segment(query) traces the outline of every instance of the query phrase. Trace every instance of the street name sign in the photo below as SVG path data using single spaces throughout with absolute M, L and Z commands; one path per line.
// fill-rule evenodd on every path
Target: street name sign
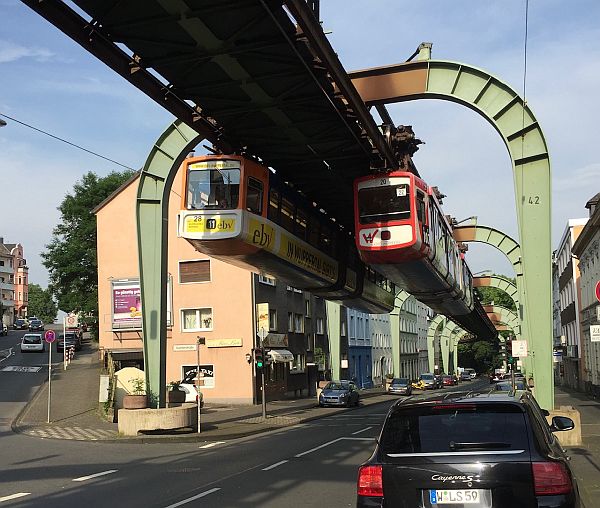
M 600 325 L 591 325 L 590 328 L 590 338 L 591 342 L 600 342 Z

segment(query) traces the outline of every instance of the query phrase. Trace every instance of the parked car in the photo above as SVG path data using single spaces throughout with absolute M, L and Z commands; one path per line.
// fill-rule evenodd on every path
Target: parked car
M 29 328 L 28 326 L 29 331 L 44 331 L 45 327 L 44 328 L 44 324 L 41 320 L 37 319 L 33 319 L 29 321 Z
M 471 379 L 470 373 L 468 371 L 464 370 L 461 372 L 460 379 L 462 381 L 470 381 Z
M 393 378 L 388 388 L 388 393 L 392 394 L 407 395 L 411 395 L 412 391 L 412 386 L 410 380 L 407 378 Z
M 21 353 L 30 352 L 44 352 L 44 344 L 41 334 L 32 334 L 28 333 L 23 336 L 21 341 L 20 348 Z
M 186 394 L 185 402 L 196 402 L 200 399 L 200 407 L 204 407 L 203 395 L 201 391 L 198 391 L 195 385 L 196 371 L 194 370 L 189 373 L 181 382 L 179 385 L 179 389 L 185 392 Z
M 443 374 L 442 379 L 443 386 L 454 386 L 455 383 L 454 380 L 453 376 L 448 375 L 444 375 Z
M 7 336 L 8 334 L 8 327 L 6 324 L 2 323 L 0 326 L 0 336 Z
M 498 373 L 494 372 L 489 375 L 489 380 L 490 384 L 496 383 L 503 380 L 504 378 L 504 374 L 502 373 Z
M 509 391 L 513 390 L 513 385 L 511 380 L 504 380 L 495 384 L 495 389 L 498 391 Z M 515 379 L 515 390 L 530 390 L 529 386 L 525 380 L 521 378 L 522 379 Z
M 541 409 L 529 392 L 502 393 L 489 394 L 458 394 L 453 397 L 400 401 L 390 408 L 372 456 L 359 469 L 357 487 L 357 508 L 386 506 L 434 508 L 444 506 L 483 508 L 517 507 L 524 508 L 554 507 L 559 508 L 580 508 L 577 484 L 566 456 L 552 433 L 574 429 L 573 420 L 556 415 L 549 426 L 545 419 L 547 412 Z
M 352 381 L 344 380 L 339 381 L 330 381 L 323 389 L 319 397 L 319 406 L 341 406 L 348 407 L 353 406 L 358 406 L 360 398 L 356 385 Z
M 66 332 L 66 334 L 58 334 L 56 341 L 56 352 L 63 352 L 66 345 L 67 349 L 72 346 L 74 347 L 75 351 L 81 350 L 82 344 L 79 336 L 73 332 Z
M 27 330 L 29 324 L 27 320 L 25 319 L 19 318 L 18 320 L 17 318 L 13 324 L 13 328 L 16 330 Z
M 423 385 L 423 389 L 428 390 L 430 390 L 438 388 L 438 383 L 435 378 L 435 375 L 432 373 L 424 373 L 419 376 L 419 380 Z

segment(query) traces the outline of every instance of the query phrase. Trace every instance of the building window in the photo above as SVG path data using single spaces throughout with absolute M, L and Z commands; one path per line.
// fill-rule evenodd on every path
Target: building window
M 293 332 L 294 330 L 294 317 L 292 312 L 288 312 L 288 332 Z
M 197 260 L 193 261 L 183 261 L 179 262 L 179 283 L 183 284 L 205 282 L 210 282 L 211 278 L 210 267 L 210 260 Z
M 316 323 L 316 333 L 321 335 L 324 334 L 324 322 L 323 318 L 317 318 Z
M 310 317 L 311 313 L 310 312 L 310 300 L 306 299 L 308 300 L 305 300 L 305 315 L 306 317 Z
M 275 278 L 265 274 L 259 274 L 258 279 L 260 283 L 272 286 L 276 286 L 276 280 Z
M 294 314 L 294 332 L 297 333 L 303 333 L 304 331 L 304 322 L 303 315 L 301 314 Z
M 299 371 L 304 370 L 305 366 L 305 355 L 300 354 L 296 354 L 295 353 L 293 362 L 291 366 L 291 370 Z
M 346 336 L 347 332 L 347 326 L 345 321 L 342 321 L 341 324 L 340 335 L 342 336 Z
M 277 314 L 276 309 L 269 309 L 269 331 L 273 331 L 277 330 Z
M 181 328 L 182 332 L 208 331 L 213 329 L 213 323 L 212 308 L 200 308 L 196 309 L 181 309 Z

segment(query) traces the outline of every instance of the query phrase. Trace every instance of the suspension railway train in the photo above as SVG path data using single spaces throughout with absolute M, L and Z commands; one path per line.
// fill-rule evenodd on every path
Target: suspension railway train
M 304 289 L 320 296 L 369 313 L 387 313 L 394 309 L 395 285 L 361 261 L 352 237 L 330 218 L 264 166 L 248 158 L 232 155 L 209 155 L 185 159 L 183 164 L 185 173 L 182 192 L 182 208 L 178 216 L 178 236 L 185 238 L 198 250 L 223 261 L 257 272 L 268 273 L 299 289 Z
M 393 171 L 385 174 L 365 176 L 354 181 L 355 240 L 361 259 L 387 278 L 439 313 L 446 315 L 466 330 L 483 339 L 491 339 L 497 337 L 497 332 L 474 293 L 472 275 L 453 237 L 451 228 L 441 208 L 436 191 L 413 173 L 400 171 Z

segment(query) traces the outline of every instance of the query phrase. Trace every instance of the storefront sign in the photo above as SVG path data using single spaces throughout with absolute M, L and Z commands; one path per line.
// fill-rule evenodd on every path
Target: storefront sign
M 600 342 L 600 325 L 591 325 L 590 328 L 590 336 L 591 342 Z
M 288 338 L 286 334 L 269 333 L 266 337 L 263 342 L 263 346 L 273 348 L 288 347 Z
M 206 345 L 208 348 L 223 347 L 238 347 L 243 345 L 243 341 L 242 338 L 223 338 L 219 339 L 213 338 L 214 339 L 208 338 L 206 340 Z
M 214 365 L 210 364 L 200 364 L 200 389 L 211 388 L 215 388 Z M 182 379 L 196 377 L 197 365 L 183 365 L 182 368 Z

